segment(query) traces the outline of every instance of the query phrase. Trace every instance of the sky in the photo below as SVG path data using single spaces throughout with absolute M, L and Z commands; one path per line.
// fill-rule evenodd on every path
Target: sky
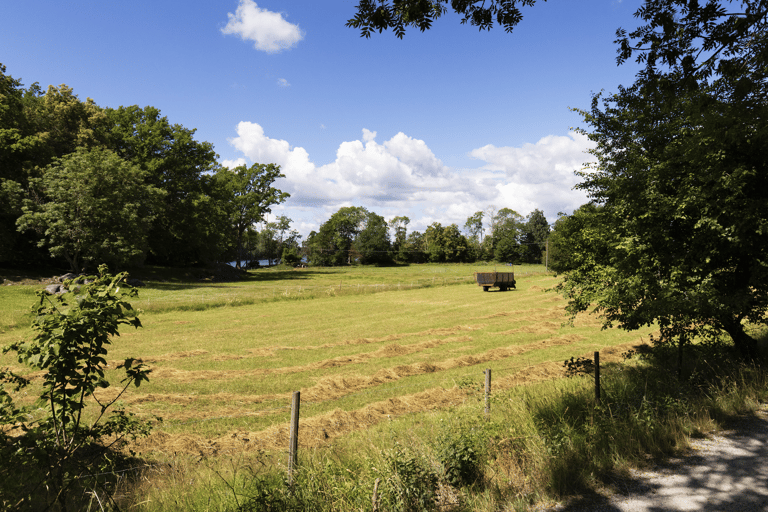
M 588 128 L 574 108 L 589 109 L 593 94 L 633 83 L 638 64 L 616 65 L 615 29 L 633 29 L 639 0 L 549 0 L 523 9 L 523 20 L 510 35 L 498 27 L 486 32 L 461 22 L 455 13 L 442 17 L 425 33 L 410 28 L 402 41 L 391 32 L 375 33 L 368 40 L 344 24 L 355 15 L 356 0 L 138 0 L 118 2 L 97 0 L 0 2 L 0 63 L 27 87 L 36 81 L 42 86 L 67 84 L 81 100 L 92 98 L 100 107 L 155 106 L 172 123 L 196 130 L 196 139 L 212 143 L 223 166 L 276 162 L 285 176 L 274 183 L 292 197 L 274 208 L 268 219 L 285 214 L 304 238 L 343 206 L 362 206 L 386 218 L 408 216 L 408 229 L 421 231 L 434 222 L 462 226 L 474 212 L 508 207 L 524 216 L 539 208 L 552 223 L 560 212 L 569 214 L 589 199 L 574 187 L 580 179 L 573 173 L 589 161 L 590 140 L 575 129 Z

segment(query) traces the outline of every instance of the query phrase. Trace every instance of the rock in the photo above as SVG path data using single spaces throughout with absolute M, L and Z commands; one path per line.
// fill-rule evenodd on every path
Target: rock
M 63 288 L 60 284 L 51 284 L 46 287 L 44 290 L 50 294 L 62 294 L 66 292 L 67 290 Z

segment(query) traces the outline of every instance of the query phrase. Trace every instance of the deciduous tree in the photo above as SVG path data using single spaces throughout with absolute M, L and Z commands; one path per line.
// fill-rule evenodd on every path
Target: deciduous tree
M 389 264 L 393 261 L 390 254 L 391 246 L 387 223 L 384 218 L 373 212 L 368 212 L 365 217 L 364 221 L 364 225 L 356 237 L 353 246 L 358 255 L 360 264 L 371 264 L 382 265 Z
M 23 214 L 18 220 L 19 230 L 33 229 L 42 235 L 41 245 L 47 248 L 52 256 L 64 257 L 73 272 L 81 272 L 86 266 L 104 263 L 119 266 L 140 263 L 144 259 L 148 233 L 163 197 L 163 191 L 146 184 L 144 171 L 120 158 L 111 151 L 101 148 L 88 149 L 80 148 L 74 152 L 57 160 L 46 169 L 42 178 L 30 180 L 39 194 L 36 202 L 28 201 Z
M 540 209 L 536 209 L 528 215 L 522 228 L 522 241 L 521 254 L 523 261 L 527 263 L 541 263 L 542 257 L 550 230 L 548 221 Z
M 500 262 L 515 263 L 519 261 L 521 257 L 520 250 L 520 241 L 523 225 L 523 217 L 514 210 L 507 208 L 501 208 L 495 215 L 494 229 L 491 239 L 493 250 L 493 260 Z
M 227 220 L 225 209 L 215 196 L 214 184 L 210 175 L 218 169 L 217 156 L 210 143 L 194 140 L 195 130 L 171 123 L 161 114 L 159 109 L 149 106 L 142 108 L 135 105 L 104 110 L 109 125 L 108 146 L 120 156 L 146 171 L 148 183 L 167 192 L 149 235 L 148 243 L 150 260 L 157 263 L 175 265 L 186 265 L 215 260 L 226 243 L 225 233 Z
M 589 128 L 587 135 L 595 142 L 597 163 L 584 171 L 581 186 L 602 209 L 601 217 L 610 235 L 606 255 L 594 262 L 591 272 L 581 263 L 563 285 L 573 313 L 584 310 L 594 303 L 608 325 L 615 324 L 631 330 L 658 321 L 664 341 L 674 341 L 682 346 L 695 335 L 727 333 L 743 355 L 753 355 L 756 345 L 745 324 L 765 324 L 768 307 L 768 208 L 763 191 L 768 189 L 765 148 L 768 143 L 768 102 L 766 14 L 768 7 L 764 1 L 741 2 L 742 8 L 727 13 L 724 2 L 709 1 L 703 8 L 696 2 L 668 1 L 646 2 L 637 15 L 648 23 L 621 41 L 620 60 L 636 54 L 647 65 L 634 84 L 610 96 L 595 96 L 590 110 L 581 111 Z
M 260 164 L 256 163 L 248 167 L 244 165 L 239 166 L 234 169 L 220 169 L 216 174 L 216 179 L 222 192 L 229 218 L 229 224 L 234 242 L 236 268 L 241 268 L 243 253 L 244 234 L 249 227 L 261 221 L 264 215 L 270 212 L 273 205 L 283 203 L 290 195 L 273 186 L 274 181 L 285 176 L 280 173 L 280 166 L 275 164 Z

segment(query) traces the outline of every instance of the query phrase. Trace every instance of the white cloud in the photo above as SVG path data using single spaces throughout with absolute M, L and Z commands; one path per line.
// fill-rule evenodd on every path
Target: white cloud
M 569 212 L 588 201 L 586 193 L 572 189 L 580 181 L 573 171 L 581 169 L 584 163 L 594 161 L 594 157 L 588 154 L 587 150 L 593 147 L 593 143 L 584 135 L 571 131 L 567 136 L 548 136 L 541 139 L 536 144 L 527 143 L 520 147 L 497 147 L 489 145 L 471 151 L 470 156 L 485 161 L 484 169 L 504 173 L 505 179 L 496 185 L 499 195 L 499 205 L 515 204 L 511 207 L 521 213 L 526 214 L 536 208 L 542 209 L 551 221 L 557 212 Z
M 585 152 L 593 146 L 586 136 L 575 132 L 570 132 L 568 136 L 547 136 L 541 139 L 535 144 L 527 143 L 520 147 L 496 147 L 491 144 L 471 151 L 470 156 L 487 162 L 485 168 L 493 170 L 502 170 L 513 180 L 524 183 L 550 183 L 564 178 L 576 184 L 573 170 L 580 168 L 585 161 L 593 159 Z
M 277 82 L 278 86 L 283 87 L 289 87 L 290 85 L 290 83 L 284 78 L 279 78 Z
M 270 53 L 276 53 L 294 46 L 303 38 L 303 34 L 298 25 L 292 24 L 285 20 L 281 14 L 262 9 L 252 0 L 241 0 L 235 13 L 228 13 L 229 20 L 226 26 L 222 29 L 222 33 L 238 35 L 244 40 L 250 40 L 255 42 L 254 46 L 258 50 Z
M 525 216 L 537 207 L 553 221 L 558 211 L 570 211 L 587 201 L 584 194 L 571 190 L 577 179 L 573 173 L 587 157 L 583 152 L 589 145 L 585 137 L 572 133 L 567 136 L 550 136 L 519 148 L 486 146 L 472 151 L 471 155 L 487 162 L 482 168 L 459 170 L 447 168 L 434 154 L 424 141 L 413 138 L 401 132 L 380 144 L 376 142 L 377 132 L 363 128 L 362 140 L 341 142 L 337 150 L 335 160 L 324 165 L 316 165 L 304 148 L 291 146 L 289 142 L 268 137 L 258 123 L 242 122 L 237 125 L 237 136 L 229 142 L 251 162 L 279 164 L 286 178 L 278 183 L 279 188 L 291 194 L 291 199 L 281 207 L 291 211 L 287 215 L 306 229 L 315 229 L 340 207 L 352 205 L 363 206 L 387 218 L 404 214 L 412 220 L 409 229 L 423 230 L 434 221 L 444 225 L 455 223 L 461 228 L 469 216 L 491 205 L 512 208 Z M 232 164 L 240 164 L 243 159 L 236 159 Z
M 243 165 L 247 166 L 247 162 L 245 158 L 238 158 L 234 160 L 230 160 L 226 159 L 221 162 L 222 166 L 226 167 L 230 169 L 233 169 L 239 166 Z

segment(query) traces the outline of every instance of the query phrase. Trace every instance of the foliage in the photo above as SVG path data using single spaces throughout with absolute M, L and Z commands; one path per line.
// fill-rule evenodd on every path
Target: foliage
M 408 262 L 407 226 L 410 222 L 409 218 L 405 216 L 396 216 L 388 222 L 388 226 L 393 230 L 394 236 L 394 240 L 392 246 L 392 250 L 394 257 L 394 259 L 400 262 Z
M 565 375 L 569 377 L 578 376 L 584 376 L 592 374 L 595 370 L 594 361 L 589 358 L 575 357 L 577 358 L 572 357 L 568 360 L 565 360 L 563 366 Z
M 229 227 L 234 243 L 234 258 L 236 262 L 236 268 L 241 268 L 241 262 L 244 252 L 244 237 L 247 229 L 262 220 L 265 214 L 271 212 L 271 206 L 282 203 L 291 195 L 281 191 L 273 186 L 274 181 L 285 176 L 280 173 L 280 166 L 273 164 L 260 164 L 256 163 L 247 168 L 244 164 L 233 169 L 219 169 L 215 176 L 216 184 L 224 199 L 225 206 L 229 219 Z
M 29 341 L 20 341 L 3 348 L 4 352 L 15 352 L 19 362 L 42 372 L 42 384 L 37 408 L 46 412 L 44 416 L 31 419 L 13 406 L 9 394 L 0 388 L 3 427 L 18 431 L 17 435 L 5 438 L 3 470 L 13 468 L 17 481 L 6 475 L 5 493 L 16 483 L 17 507 L 34 509 L 55 504 L 64 511 L 82 498 L 74 491 L 88 485 L 100 485 L 100 480 L 91 478 L 114 459 L 109 452 L 126 439 L 148 434 L 150 426 L 116 405 L 117 401 L 130 385 L 138 386 L 148 380 L 149 368 L 129 357 L 114 369 L 124 371 L 122 387 L 112 398 L 104 399 L 96 394 L 97 389 L 106 389 L 111 386 L 105 375 L 108 364 L 105 358 L 112 336 L 118 336 L 121 324 L 140 328 L 140 322 L 127 299 L 136 296 L 136 290 L 124 284 L 126 274 L 108 275 L 106 265 L 101 265 L 98 275 L 81 279 L 83 285 L 70 280 L 63 283 L 67 293 L 53 295 L 41 290 L 33 324 L 34 338 Z M 26 381 L 6 372 L 2 376 L 4 381 L 18 388 L 27 385 Z M 98 411 L 86 414 L 86 404 L 95 401 Z
M 35 83 L 25 89 L 20 81 L 5 74 L 5 67 L 0 66 L 0 260 L 17 265 L 46 263 L 50 257 L 44 234 L 34 229 L 17 230 L 17 220 L 24 214 L 20 203 L 26 200 L 38 205 L 54 201 L 43 193 L 38 184 L 46 178 L 48 168 L 75 153 L 101 149 L 110 150 L 126 163 L 141 169 L 145 185 L 163 191 L 162 200 L 147 205 L 149 227 L 144 237 L 142 254 L 129 263 L 144 261 L 189 265 L 216 261 L 230 242 L 227 227 L 226 197 L 218 194 L 211 173 L 219 167 L 211 143 L 194 141 L 194 131 L 170 122 L 156 108 L 135 106 L 103 109 L 90 99 L 83 101 L 67 85 L 49 86 L 45 91 Z M 98 257 L 97 261 L 126 261 L 124 251 L 110 254 L 115 248 L 90 247 L 91 252 L 109 253 L 107 257 Z M 64 260 L 64 256 L 57 251 L 56 259 Z
M 443 227 L 439 222 L 433 222 L 426 230 L 424 235 L 427 255 L 430 261 L 439 263 L 448 262 L 466 262 L 469 258 L 469 251 L 467 239 L 461 233 L 457 225 L 453 224 Z
M 427 464 L 416 455 L 409 453 L 397 444 L 390 453 L 385 455 L 385 459 L 389 465 L 390 473 L 385 483 L 386 491 L 386 504 L 385 509 L 400 512 L 418 512 L 436 509 L 436 498 L 438 478 L 436 474 L 430 470 Z
M 301 262 L 301 256 L 295 246 L 284 247 L 281 257 L 281 263 L 290 266 L 294 266 Z
M 669 0 L 646 3 L 637 14 L 648 23 L 622 40 L 620 61 L 635 53 L 647 66 L 633 85 L 607 97 L 595 96 L 590 110 L 580 111 L 592 131 L 586 134 L 597 145 L 592 151 L 598 162 L 583 172 L 580 186 L 600 207 L 601 238 L 583 248 L 595 256 L 582 256 L 563 284 L 571 313 L 588 309 L 594 303 L 607 324 L 632 329 L 658 321 L 664 342 L 676 342 L 682 350 L 696 335 L 715 336 L 725 331 L 742 354 L 753 358 L 757 342 L 745 331 L 744 323 L 765 324 L 768 320 L 768 267 L 763 256 L 768 250 L 768 208 L 761 191 L 768 187 L 764 147 L 768 143 L 765 34 L 766 11 L 762 2 L 744 2 L 745 12 L 727 13 L 720 2 L 709 2 L 702 8 L 696 3 Z
M 308 238 L 309 258 L 310 264 L 324 266 L 334 266 L 352 263 L 352 256 L 351 252 L 354 241 L 364 226 L 369 212 L 363 207 L 342 207 L 321 225 L 319 232 L 312 232 Z
M 355 17 L 347 21 L 346 26 L 360 30 L 362 37 L 369 38 L 372 31 L 380 32 L 392 28 L 398 38 L 403 38 L 407 26 L 416 27 L 423 31 L 430 29 L 433 21 L 446 13 L 448 0 L 390 0 L 360 0 Z M 462 15 L 461 24 L 469 23 L 474 26 L 478 26 L 480 30 L 489 29 L 496 23 L 504 27 L 508 33 L 522 20 L 522 13 L 518 6 L 533 6 L 536 0 L 493 0 L 489 2 L 473 0 L 451 0 L 451 7 L 456 13 Z
M 648 78 L 664 73 L 664 67 L 677 74 L 690 87 L 695 88 L 696 82 L 708 82 L 715 77 L 725 87 L 721 92 L 733 100 L 751 99 L 758 102 L 765 99 L 764 91 L 766 74 L 765 65 L 767 36 L 766 25 L 768 10 L 763 0 L 744 0 L 736 2 L 732 0 L 707 0 L 705 5 L 685 0 L 647 1 L 636 11 L 635 16 L 646 23 L 628 34 L 624 29 L 617 30 L 618 55 L 617 62 L 621 64 L 635 55 L 637 62 L 645 64 L 644 76 Z M 725 7 L 734 4 L 738 5 L 730 11 Z
M 384 218 L 373 212 L 368 212 L 365 217 L 364 226 L 357 235 L 354 242 L 353 247 L 358 256 L 359 263 L 364 264 L 388 264 L 392 262 L 391 255 L 391 246 L 389 238 L 388 225 Z
M 146 182 L 165 191 L 148 239 L 149 261 L 157 263 L 183 265 L 215 261 L 225 243 L 226 224 L 227 219 L 220 198 L 216 197 L 211 173 L 219 167 L 212 144 L 194 140 L 195 130 L 171 123 L 161 114 L 159 109 L 149 106 L 142 108 L 135 105 L 105 110 L 109 131 L 106 145 L 122 158 L 140 167 L 146 174 Z
M 147 236 L 163 193 L 158 189 L 145 183 L 145 173 L 108 150 L 97 148 L 91 149 L 79 148 L 72 153 L 57 160 L 46 169 L 43 178 L 29 180 L 41 192 L 37 203 L 29 202 L 22 208 L 24 212 L 18 220 L 19 229 L 33 229 L 42 235 L 40 246 L 45 245 L 53 256 L 65 258 L 74 273 L 97 261 L 108 262 L 115 266 L 141 262 L 145 253 Z
M 299 241 L 301 237 L 295 229 L 291 231 L 290 227 L 291 219 L 286 216 L 282 215 L 276 217 L 275 221 L 266 223 L 263 228 L 258 234 L 258 248 L 257 253 L 259 259 L 267 259 L 271 265 L 273 260 L 281 259 L 281 255 L 288 251 L 289 253 L 298 255 Z M 289 262 L 282 261 L 284 264 Z
M 523 217 L 515 211 L 508 208 L 501 208 L 493 217 L 493 228 L 490 240 L 494 260 L 500 262 L 516 263 L 520 261 L 521 246 L 520 244 L 523 227 Z
M 446 480 L 455 487 L 461 487 L 475 484 L 481 477 L 481 461 L 482 429 L 477 425 L 471 423 L 467 425 L 461 424 L 456 427 L 445 428 L 441 434 L 437 437 L 435 447 L 436 457 L 443 467 Z
M 602 218 L 604 213 L 603 208 L 592 203 L 588 203 L 578 208 L 570 215 L 560 214 L 549 240 L 549 268 L 558 273 L 566 273 L 564 281 L 569 281 L 572 275 L 582 279 L 589 278 L 600 279 L 598 261 L 607 261 L 608 249 L 611 239 L 609 228 L 609 223 Z M 591 273 L 590 276 L 581 277 L 581 273 Z M 568 275 L 567 271 L 576 271 Z
M 541 263 L 542 259 L 542 255 L 545 250 L 546 245 L 549 234 L 549 224 L 543 212 L 539 209 L 534 209 L 526 218 L 525 222 L 522 227 L 522 234 L 521 261 L 528 263 Z

